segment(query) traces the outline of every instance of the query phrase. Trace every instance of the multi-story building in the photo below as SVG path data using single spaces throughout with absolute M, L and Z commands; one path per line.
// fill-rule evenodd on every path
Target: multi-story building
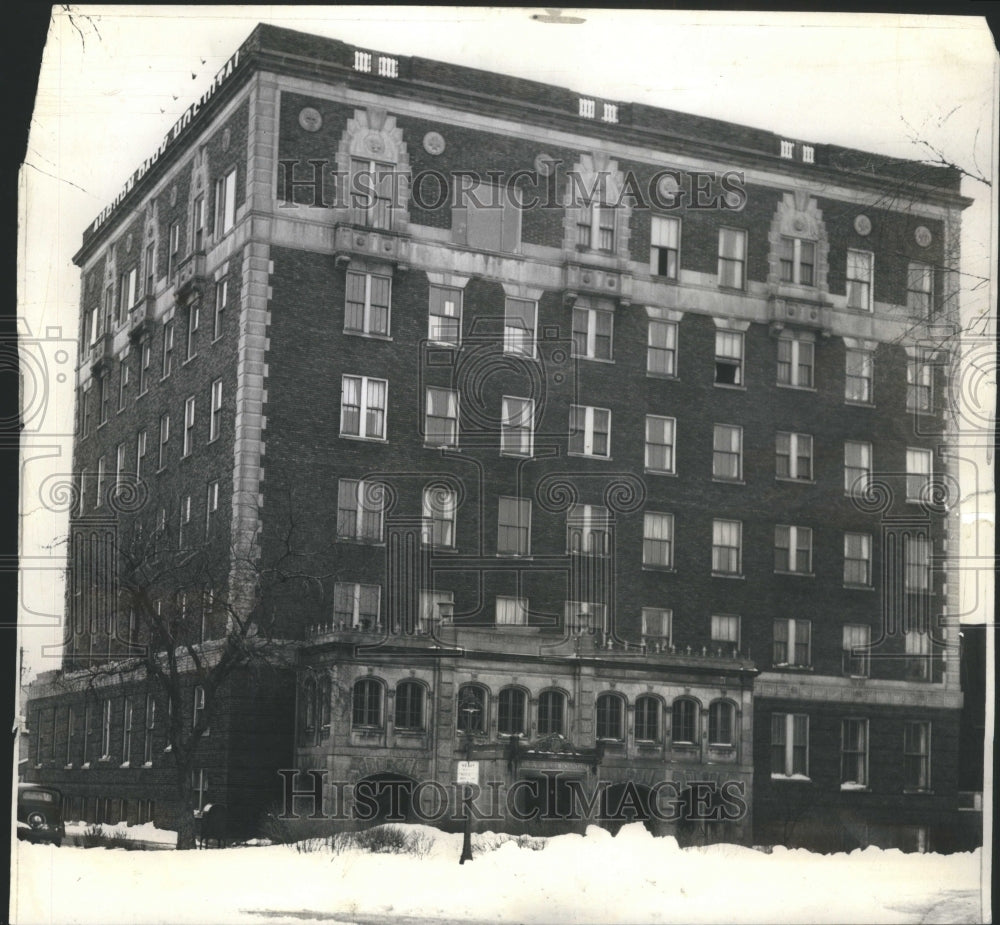
M 296 642 L 295 677 L 237 674 L 216 707 L 198 775 L 198 800 L 227 803 L 248 821 L 281 792 L 280 768 L 314 769 L 325 797 L 364 780 L 400 784 L 421 810 L 464 761 L 478 761 L 479 780 L 518 789 L 521 809 L 582 792 L 637 793 L 640 814 L 703 781 L 716 786 L 710 806 L 737 806 L 710 835 L 837 848 L 870 843 L 943 847 L 957 808 L 959 679 L 947 470 L 949 345 L 958 321 L 957 259 L 963 199 L 955 172 L 433 61 L 399 56 L 260 25 L 117 199 L 84 234 L 75 470 L 79 473 L 64 670 L 37 683 L 31 706 L 35 776 L 64 787 L 71 813 L 167 814 L 162 730 L 141 679 L 94 678 L 87 665 L 123 661 L 149 634 L 90 590 L 107 535 L 141 524 L 212 561 L 202 590 L 233 601 L 246 562 L 263 571 L 293 548 L 308 584 L 275 584 L 268 605 L 282 637 Z M 210 650 L 228 629 L 202 600 L 195 651 Z M 186 691 L 195 722 L 204 693 Z M 131 479 L 137 501 L 111 489 Z

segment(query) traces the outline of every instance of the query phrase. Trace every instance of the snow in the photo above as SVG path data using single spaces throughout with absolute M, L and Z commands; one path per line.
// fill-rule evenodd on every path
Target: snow
M 109 837 L 123 834 L 128 838 L 144 842 L 175 846 L 177 839 L 177 833 L 171 830 L 157 829 L 153 823 L 145 823 L 141 825 L 109 824 L 90 824 L 79 821 L 66 821 L 65 826 L 67 836 L 83 836 L 87 830 L 98 829 L 101 835 Z
M 19 923 L 228 923 L 297 923 L 312 918 L 341 922 L 411 916 L 433 922 L 601 923 L 744 922 L 980 922 L 980 852 L 950 855 L 912 854 L 873 848 L 826 856 L 780 847 L 768 853 L 729 844 L 681 849 L 673 838 L 654 838 L 639 824 L 624 826 L 616 837 L 594 826 L 583 835 L 564 835 L 522 843 L 494 833 L 473 834 L 474 861 L 459 866 L 462 837 L 419 825 L 402 827 L 422 835 L 425 855 L 374 854 L 358 849 L 301 851 L 281 845 L 180 852 L 93 849 L 18 842 L 14 873 L 12 920 Z

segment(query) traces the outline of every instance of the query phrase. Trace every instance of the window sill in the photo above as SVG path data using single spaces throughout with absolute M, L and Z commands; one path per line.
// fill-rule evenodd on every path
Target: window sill
M 775 481 L 787 483 L 812 485 L 816 484 L 814 479 L 810 478 L 809 479 L 783 476 L 775 476 Z
M 522 561 L 533 561 L 533 556 L 529 553 L 506 552 L 498 551 L 495 557 L 502 559 L 514 559 Z
M 421 549 L 427 550 L 442 554 L 457 554 L 458 550 L 456 546 L 444 546 L 421 542 Z
M 530 353 L 519 350 L 513 350 L 503 349 L 503 355 L 508 356 L 519 357 L 528 360 L 538 360 L 537 348 Z
M 196 359 L 199 355 L 195 354 L 183 360 L 181 364 L 182 367 L 186 367 Z
M 637 740 L 635 742 L 636 747 L 641 750 L 658 750 L 662 748 L 662 743 L 651 740 Z
M 348 329 L 344 328 L 342 332 L 344 335 L 360 337 L 366 339 L 393 342 L 393 336 Z
M 440 341 L 429 338 L 424 342 L 425 349 L 435 348 L 454 349 L 461 349 L 462 345 L 461 341 L 457 342 L 448 342 Z
M 80 767 L 81 770 L 89 770 L 91 765 L 90 766 L 90 762 L 84 762 Z
M 70 770 L 74 767 L 73 763 L 68 763 L 64 766 L 63 770 Z
M 931 796 L 935 795 L 934 789 L 920 788 L 907 788 L 903 787 L 902 793 L 908 795 L 922 795 Z
M 844 404 L 849 406 L 856 407 L 870 408 L 874 409 L 876 407 L 874 402 L 853 400 L 845 398 Z
M 677 284 L 679 281 L 677 276 L 669 276 L 656 273 L 651 270 L 649 274 L 653 282 L 662 283 Z
M 868 681 L 871 675 L 848 674 L 841 675 L 848 679 L 856 681 Z
M 714 749 L 721 752 L 735 753 L 736 749 L 736 744 L 719 742 L 714 743 L 710 741 L 707 746 L 711 749 Z
M 153 763 L 151 760 L 143 763 L 142 767 L 145 768 L 149 768 L 153 767 Z
M 843 588 L 847 590 L 874 591 L 875 587 L 869 584 L 865 585 L 854 584 L 844 583 Z
M 802 386 L 791 383 L 776 382 L 775 384 L 776 388 L 790 390 L 792 391 L 816 393 L 818 391 L 816 387 L 812 386 Z
M 746 385 L 741 385 L 729 383 L 722 383 L 717 381 L 712 384 L 718 388 L 728 389 L 729 390 L 746 391 Z
M 216 338 L 215 336 L 210 342 L 210 345 L 213 345 L 222 340 L 224 335 L 219 334 Z
M 869 787 L 868 785 L 851 782 L 842 782 L 839 788 L 841 792 L 869 792 Z
M 646 468 L 643 472 L 648 475 L 675 477 L 677 477 L 677 471 L 663 470 L 658 470 Z
M 608 365 L 614 365 L 615 363 L 614 358 L 602 358 L 594 356 L 585 355 L 571 354 L 571 359 L 577 359 L 600 363 Z
M 724 573 L 713 571 L 711 573 L 711 577 L 730 579 L 745 580 L 746 575 L 735 573 Z
M 804 672 L 814 672 L 814 667 L 810 665 L 801 665 L 786 663 L 774 663 L 771 668 L 787 671 Z
M 740 485 L 744 485 L 747 483 L 742 479 L 718 477 L 713 477 L 712 479 L 713 483 Z
M 789 775 L 771 772 L 770 779 L 773 781 L 779 781 L 798 782 L 811 783 L 812 779 L 806 775 Z
M 811 578 L 815 578 L 815 573 L 811 572 L 803 572 L 788 570 L 781 570 L 775 569 L 773 574 L 778 575 Z
M 533 458 L 533 453 L 520 453 L 506 452 L 501 450 L 499 456 L 516 459 L 529 459 Z
M 678 376 L 674 374 L 652 372 L 648 370 L 646 372 L 646 377 L 656 379 L 672 381 L 680 381 Z
M 676 568 L 672 565 L 660 565 L 645 563 L 643 563 L 642 568 L 643 571 L 648 571 L 660 573 L 676 573 Z
M 429 443 L 425 441 L 423 444 L 424 448 L 434 450 L 449 450 L 457 452 L 462 451 L 458 444 L 438 443 Z
M 343 439 L 368 443 L 378 443 L 385 444 L 388 442 L 386 437 L 371 437 L 341 433 L 339 436 Z
M 130 761 L 126 761 L 122 763 L 121 762 L 120 768 L 129 768 L 131 767 L 131 763 Z
M 603 461 L 613 461 L 613 457 L 605 456 L 582 452 L 575 452 L 567 451 L 567 457 L 593 459 Z
M 384 547 L 386 545 L 384 539 L 367 539 L 352 537 L 348 537 L 338 536 L 336 539 L 337 542 L 347 543 L 359 546 L 380 546 Z
M 717 287 L 720 291 L 733 294 L 746 295 L 746 290 L 745 286 L 736 287 L 728 286 L 718 283 Z

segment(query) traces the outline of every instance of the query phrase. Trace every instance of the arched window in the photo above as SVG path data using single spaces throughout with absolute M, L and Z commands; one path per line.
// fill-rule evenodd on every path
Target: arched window
M 709 711 L 709 745 L 734 745 L 735 716 L 735 705 L 728 701 L 718 700 L 710 704 Z
M 636 699 L 635 708 L 635 737 L 636 741 L 653 742 L 660 742 L 660 701 L 656 697 L 649 695 L 642 695 Z
M 615 694 L 604 693 L 598 696 L 596 702 L 596 735 L 598 739 L 624 740 L 624 706 L 622 698 Z
M 675 744 L 681 743 L 694 744 L 697 740 L 697 729 L 698 705 L 695 701 L 685 698 L 680 698 L 674 701 L 672 708 L 672 739 Z
M 457 712 L 457 727 L 459 731 L 467 733 L 482 733 L 486 731 L 487 717 L 487 696 L 485 688 L 478 685 L 466 684 L 459 689 L 456 706 Z
M 498 693 L 498 733 L 502 735 L 517 735 L 526 733 L 526 724 L 525 720 L 527 699 L 524 691 L 517 688 L 505 688 Z
M 321 738 L 326 738 L 330 735 L 331 713 L 330 705 L 331 695 L 331 685 L 330 678 L 324 674 L 317 685 L 317 697 L 316 714 L 318 718 Z
M 309 677 L 303 683 L 300 694 L 301 698 L 300 705 L 300 732 L 299 736 L 300 744 L 308 745 L 313 743 L 315 732 L 315 716 L 316 686 L 313 678 Z
M 382 685 L 374 679 L 367 678 L 356 681 L 353 691 L 353 718 L 352 723 L 355 728 L 362 727 L 382 727 Z
M 424 693 L 423 686 L 417 681 L 404 681 L 397 685 L 395 697 L 395 728 L 399 730 L 422 731 L 424 727 Z
M 545 691 L 539 696 L 538 711 L 538 735 L 559 734 L 564 735 L 565 697 L 560 691 Z

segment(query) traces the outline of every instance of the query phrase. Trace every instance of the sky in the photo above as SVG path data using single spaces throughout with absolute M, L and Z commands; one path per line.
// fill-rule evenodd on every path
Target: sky
M 57 667 L 57 653 L 45 647 L 59 641 L 67 515 L 59 508 L 71 467 L 72 388 L 79 306 L 79 274 L 72 262 L 84 229 L 113 198 L 258 22 L 268 22 L 400 55 L 417 55 L 548 82 L 607 99 L 638 102 L 754 125 L 803 142 L 832 143 L 905 158 L 941 157 L 989 180 L 996 175 L 997 64 L 993 41 L 984 21 L 973 17 L 567 10 L 584 23 L 549 23 L 532 19 L 541 9 L 384 7 L 69 6 L 54 8 L 21 180 L 18 294 L 25 369 L 23 406 L 31 412 L 22 463 L 20 622 L 28 667 L 35 672 Z M 963 313 L 970 319 L 995 319 L 996 186 L 966 179 L 962 191 L 976 202 L 963 216 Z M 963 466 L 963 556 L 992 554 L 992 476 L 981 448 Z M 995 401 L 994 327 L 979 330 L 970 350 L 980 359 L 967 388 L 973 424 L 987 422 Z M 992 612 L 989 563 L 966 582 L 965 619 L 983 619 Z

